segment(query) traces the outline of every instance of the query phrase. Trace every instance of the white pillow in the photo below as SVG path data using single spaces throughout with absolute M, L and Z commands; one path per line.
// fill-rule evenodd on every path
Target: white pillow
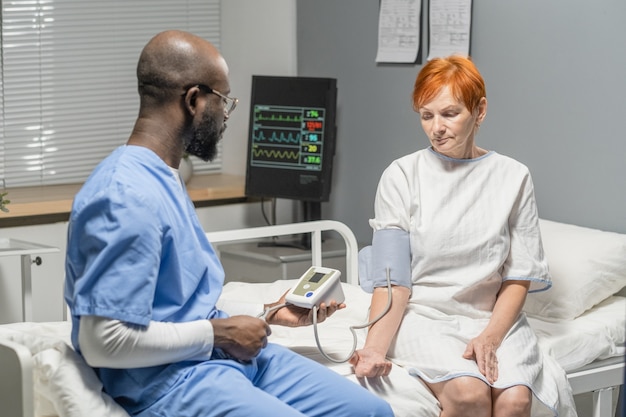
M 110 417 L 128 417 L 127 413 L 109 396 L 103 392 L 101 383 L 95 373 L 74 350 L 65 344 L 59 344 L 54 348 L 47 349 L 34 355 L 35 370 L 35 389 L 39 388 L 39 393 L 51 402 L 61 417 L 105 416 Z
M 35 416 L 82 417 L 86 416 L 95 417 L 128 417 L 127 413 L 102 390 L 102 385 L 95 373 L 75 351 L 68 344 L 71 323 L 67 322 L 41 323 L 34 323 L 28 322 L 2 326 L 1 335 L 25 346 L 30 350 L 33 357 L 33 371 L 35 406 Z
M 549 265 L 553 287 L 547 291 L 528 294 L 524 310 L 530 315 L 549 320 L 572 320 L 602 301 L 626 287 L 626 234 L 621 234 L 540 219 L 539 223 L 544 249 Z

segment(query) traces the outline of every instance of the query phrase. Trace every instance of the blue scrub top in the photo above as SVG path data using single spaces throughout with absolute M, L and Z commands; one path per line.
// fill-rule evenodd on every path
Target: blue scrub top
M 95 315 L 145 326 L 151 321 L 181 322 L 227 316 L 215 307 L 223 286 L 224 276 L 223 269 L 199 222 L 192 202 L 171 169 L 150 149 L 134 146 L 121 146 L 99 164 L 76 196 L 73 205 L 68 232 L 65 296 L 72 313 L 72 343 L 79 353 L 78 336 L 79 316 L 84 315 Z M 185 362 L 155 367 L 122 370 L 101 368 L 96 370 L 107 392 L 130 410 L 139 410 L 153 402 L 166 392 L 190 363 Z

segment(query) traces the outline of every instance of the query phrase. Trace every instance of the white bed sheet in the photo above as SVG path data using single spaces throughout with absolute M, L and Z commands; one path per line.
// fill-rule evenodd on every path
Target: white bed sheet
M 597 360 L 623 356 L 625 352 L 626 330 L 626 297 L 612 296 L 574 320 L 554 323 L 529 316 L 530 325 L 536 330 L 541 348 L 555 357 L 567 372 Z M 383 380 L 358 380 L 353 374 L 350 365 L 346 363 L 336 364 L 325 359 L 317 349 L 312 328 L 286 328 L 274 325 L 270 341 L 284 345 L 330 368 L 375 392 L 392 404 L 397 417 L 412 416 L 438 417 L 439 413 L 438 403 L 421 381 L 408 375 L 403 369 L 394 365 L 390 376 Z M 335 358 L 345 358 L 350 352 L 352 345 L 352 335 L 348 329 L 350 325 L 361 324 L 367 322 L 370 296 L 358 287 L 344 284 L 343 288 L 346 296 L 346 309 L 340 311 L 319 326 L 320 342 L 326 353 Z M 285 291 L 292 286 L 295 279 L 263 284 L 235 282 L 226 284 L 222 298 L 224 304 L 229 299 L 247 302 L 261 301 L 268 302 L 274 301 Z M 360 347 L 364 342 L 365 330 L 357 331 Z
M 50 323 L 18 323 L 0 326 L 0 338 L 12 340 L 29 348 L 35 360 L 35 411 L 37 417 L 56 415 L 67 417 L 90 415 L 124 417 L 125 413 L 105 395 L 100 395 L 101 386 L 95 375 L 70 347 L 70 322 L 54 322 Z M 553 323 L 533 318 L 528 319 L 537 333 L 542 347 L 556 358 L 567 371 L 578 368 L 595 360 L 624 355 L 624 343 L 626 339 L 626 297 L 612 296 L 575 320 Z M 380 395 L 391 403 L 397 416 L 438 416 L 439 410 L 437 402 L 421 382 L 394 365 L 390 376 L 381 380 L 363 380 L 355 377 L 349 364 L 329 362 L 318 352 L 312 327 L 292 328 L 273 326 L 270 341 L 288 346 L 292 349 L 323 364 Z M 352 346 L 352 336 L 348 326 L 364 323 L 367 319 L 370 296 L 358 287 L 344 284 L 347 307 L 318 326 L 322 346 L 327 354 L 337 358 L 346 358 Z M 273 302 L 293 284 L 294 279 L 265 284 L 233 282 L 226 284 L 222 299 L 224 305 L 229 300 L 255 302 Z M 365 333 L 359 331 L 359 344 L 363 344 Z
M 577 369 L 598 359 L 604 359 L 625 355 L 626 329 L 626 297 L 612 296 L 573 320 L 554 322 L 550 322 L 534 317 L 529 317 L 529 322 L 537 334 L 541 347 L 553 356 L 566 371 Z M 350 325 L 367 322 L 370 296 L 359 288 L 354 286 L 343 284 L 347 307 L 319 326 L 322 344 L 326 351 L 340 357 L 346 356 L 351 347 L 352 336 L 346 327 Z M 265 302 L 274 301 L 294 283 L 294 279 L 265 284 L 254 284 L 235 282 L 226 284 L 222 298 L 249 302 L 261 300 Z M 296 350 L 307 352 L 316 346 L 312 329 L 308 327 L 293 329 L 274 326 L 271 341 L 289 346 Z M 350 372 L 349 365 L 332 366 L 342 374 Z M 311 355 L 316 358 L 321 357 L 314 348 Z M 360 332 L 360 342 L 363 342 L 364 333 Z
M 614 357 L 624 357 L 625 353 L 626 333 L 626 297 L 618 296 L 611 296 L 575 319 L 569 321 L 549 322 L 529 316 L 529 321 L 539 339 L 540 345 L 555 358 L 564 369 L 569 372 L 582 367 L 596 360 L 606 359 Z

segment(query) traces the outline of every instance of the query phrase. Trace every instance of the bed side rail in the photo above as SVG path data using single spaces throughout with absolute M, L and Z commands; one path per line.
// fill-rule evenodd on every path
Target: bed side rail
M 354 285 L 358 285 L 358 245 L 355 236 L 349 227 L 339 221 L 329 220 L 314 221 L 239 229 L 223 231 L 209 232 L 205 234 L 211 243 L 221 243 L 242 240 L 249 240 L 268 237 L 282 236 L 307 233 L 311 235 L 311 251 L 312 265 L 322 266 L 322 232 L 327 231 L 333 231 L 338 233 L 343 239 L 346 246 L 346 282 Z
M 3 416 L 30 417 L 34 417 L 33 394 L 33 367 L 31 353 L 26 347 L 10 341 L 0 339 L 0 369 L 2 373 L 0 380 L 0 412 Z
M 567 376 L 574 395 L 589 392 L 593 393 L 592 417 L 608 417 L 612 416 L 613 410 L 613 396 L 618 394 L 619 389 L 624 383 L 625 364 L 622 358 L 614 358 L 594 363 L 584 367 L 579 370 L 568 372 Z

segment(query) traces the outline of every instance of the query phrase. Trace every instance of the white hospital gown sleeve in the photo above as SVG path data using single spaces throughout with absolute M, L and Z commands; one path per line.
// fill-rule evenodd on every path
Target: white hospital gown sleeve
M 374 231 L 382 229 L 392 228 L 410 231 L 410 211 L 412 190 L 410 188 L 410 179 L 411 173 L 404 169 L 395 161 L 384 171 L 380 179 L 377 190 L 374 204 L 375 214 L 375 218 L 370 220 L 370 225 Z
M 175 323 L 151 321 L 149 325 L 145 327 L 98 316 L 81 316 L 79 330 L 79 342 L 82 354 L 88 364 L 93 367 L 120 368 L 133 368 L 155 366 L 187 360 L 206 360 L 210 358 L 213 349 L 214 335 L 212 325 L 209 320 L 198 320 L 189 322 Z
M 529 280 L 531 284 L 529 292 L 543 291 L 551 287 L 551 282 L 547 261 L 542 244 L 538 219 L 538 212 L 534 192 L 534 188 L 530 173 L 527 173 L 519 189 L 518 197 L 514 203 L 509 218 L 510 242 L 510 248 L 508 256 L 502 268 L 501 274 L 504 280 Z

